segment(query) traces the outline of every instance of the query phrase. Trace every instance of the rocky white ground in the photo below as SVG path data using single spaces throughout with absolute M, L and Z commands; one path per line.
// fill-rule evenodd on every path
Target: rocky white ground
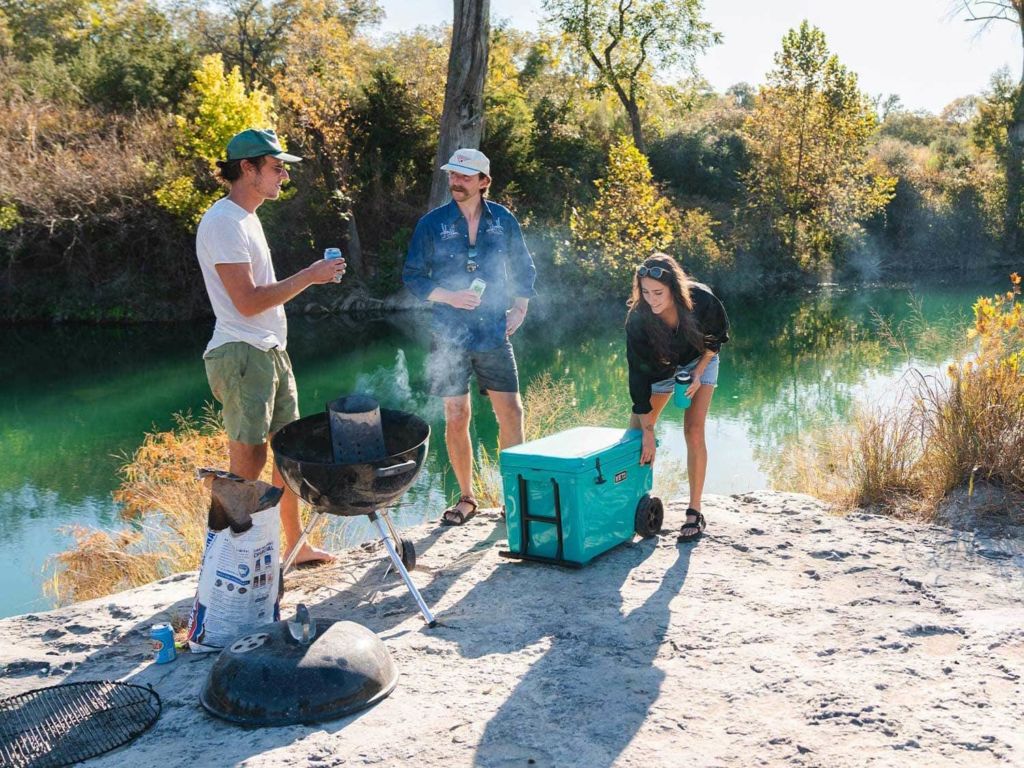
M 0 697 L 69 680 L 120 679 L 153 685 L 163 698 L 164 712 L 154 727 L 127 748 L 89 762 L 90 766 L 364 765 L 411 766 L 829 766 L 955 766 L 1024 765 L 1024 541 L 1017 535 L 988 537 L 861 514 L 837 518 L 808 496 L 761 492 L 733 497 L 709 497 L 705 508 L 711 527 L 698 545 L 677 545 L 674 533 L 682 518 L 682 505 L 669 505 L 662 536 L 618 547 L 579 572 L 500 559 L 506 529 L 497 514 L 482 514 L 462 529 L 427 526 L 408 532 L 417 542 L 420 567 L 413 576 L 442 624 L 428 630 L 406 591 L 380 558 L 332 571 L 307 571 L 291 579 L 284 609 L 301 599 L 320 617 L 357 620 L 383 637 L 403 675 L 395 692 L 377 706 L 348 718 L 319 725 L 247 730 L 214 720 L 198 704 L 198 693 L 214 658 L 182 654 L 170 665 L 151 664 L 148 626 L 186 612 L 195 586 L 194 573 L 67 609 L 0 620 Z

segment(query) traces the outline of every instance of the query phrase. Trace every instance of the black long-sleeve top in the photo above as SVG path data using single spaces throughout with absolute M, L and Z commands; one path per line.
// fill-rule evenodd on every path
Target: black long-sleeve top
M 672 337 L 669 360 L 661 360 L 655 352 L 643 317 L 635 311 L 629 317 L 626 326 L 629 387 L 633 414 L 646 414 L 652 410 L 650 402 L 652 384 L 673 377 L 677 366 L 685 365 L 699 358 L 704 351 L 694 346 L 687 337 L 681 321 Z M 717 352 L 729 339 L 729 322 L 724 306 L 705 284 L 691 282 L 690 293 L 693 304 L 692 313 L 698 329 L 705 339 L 705 349 Z

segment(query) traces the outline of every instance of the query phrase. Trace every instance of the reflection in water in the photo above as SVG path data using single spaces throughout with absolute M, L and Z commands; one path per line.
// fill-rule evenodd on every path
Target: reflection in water
M 0 598 L 0 616 L 44 607 L 41 570 L 47 555 L 66 547 L 70 538 L 56 529 L 70 523 L 111 527 L 121 524 L 111 497 L 122 456 L 138 447 L 146 430 L 170 428 L 173 413 L 188 410 L 198 414 L 210 397 L 200 357 L 209 335 L 208 323 L 124 328 L 9 328 L 0 341 L 0 551 L 7 577 Z M 855 399 L 883 394 L 906 368 L 906 355 L 880 343 L 873 311 L 898 322 L 909 313 L 907 290 L 858 290 L 780 299 L 726 302 L 733 322 L 733 340 L 723 348 L 720 382 L 708 418 L 708 493 L 732 493 L 768 486 L 771 462 L 786 438 L 808 427 L 845 418 Z M 425 359 L 429 333 L 426 314 L 388 314 L 357 322 L 351 317 L 291 318 L 289 350 L 298 379 L 301 412 L 310 414 L 341 394 L 364 390 L 377 396 L 382 406 L 416 412 L 432 424 L 431 452 L 419 480 L 404 498 L 395 518 L 406 525 L 438 516 L 457 486 L 445 467 L 441 403 L 426 395 Z M 608 403 L 621 416 L 613 426 L 626 426 L 630 409 L 622 327 L 625 306 L 613 303 L 605 306 L 537 308 L 514 340 L 524 386 L 543 372 L 572 381 L 579 407 Z M 921 292 L 925 320 L 946 331 L 968 315 L 975 296 L 992 291 L 984 285 L 976 290 Z M 684 458 L 681 413 L 670 406 L 659 424 L 661 487 L 680 487 Z M 474 439 L 490 447 L 497 443 L 497 426 L 489 405 L 474 391 Z M 938 364 L 947 346 L 931 343 L 927 350 L 909 349 L 919 363 Z M 371 536 L 368 520 L 346 520 L 348 538 Z

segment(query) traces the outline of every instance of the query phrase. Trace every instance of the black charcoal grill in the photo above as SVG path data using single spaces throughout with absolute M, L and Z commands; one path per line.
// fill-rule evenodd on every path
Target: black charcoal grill
M 392 561 L 429 625 L 434 627 L 435 621 L 407 571 L 415 567 L 415 551 L 411 542 L 399 536 L 386 510 L 410 488 L 420 471 L 427 455 L 430 427 L 424 420 L 410 413 L 379 408 L 376 400 L 366 395 L 350 395 L 329 403 L 325 412 L 296 420 L 278 431 L 272 441 L 275 462 L 285 482 L 294 493 L 314 507 L 313 514 L 284 566 L 285 573 L 290 569 L 294 558 L 308 534 L 319 522 L 321 515 L 357 516 L 366 515 L 373 521 Z

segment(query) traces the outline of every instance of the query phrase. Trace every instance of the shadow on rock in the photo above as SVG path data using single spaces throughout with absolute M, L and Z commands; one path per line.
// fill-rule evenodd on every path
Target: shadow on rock
M 690 547 L 680 548 L 676 561 L 663 574 L 645 565 L 657 547 L 670 544 L 645 541 L 615 549 L 580 571 L 568 571 L 552 566 L 515 562 L 504 563 L 441 618 L 452 626 L 447 631 L 465 658 L 479 658 L 492 654 L 535 654 L 539 656 L 484 729 L 473 764 L 487 768 L 525 764 L 611 766 L 640 729 L 658 695 L 665 674 L 653 664 L 669 628 L 670 602 L 679 594 L 688 572 Z M 623 593 L 636 596 L 624 602 Z

